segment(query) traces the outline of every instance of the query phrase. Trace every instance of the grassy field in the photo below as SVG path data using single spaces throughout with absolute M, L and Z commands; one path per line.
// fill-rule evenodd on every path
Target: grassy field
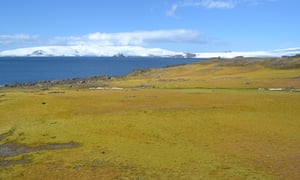
M 300 179 L 300 94 L 297 89 L 300 88 L 300 71 L 299 67 L 274 68 L 260 62 L 251 64 L 225 64 L 221 61 L 210 61 L 188 65 L 139 71 L 127 76 L 104 81 L 100 80 L 91 84 L 108 87 L 122 87 L 118 89 L 94 90 L 87 88 L 70 88 L 62 87 L 1 89 L 0 95 L 0 179 L 292 179 Z M 257 90 L 258 88 L 288 88 L 286 91 Z M 292 64 L 299 61 L 293 59 Z

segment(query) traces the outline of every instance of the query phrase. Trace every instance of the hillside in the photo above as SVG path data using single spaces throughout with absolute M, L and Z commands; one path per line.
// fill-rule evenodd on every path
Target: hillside
M 189 64 L 157 69 L 136 70 L 131 74 L 121 77 L 111 77 L 107 76 L 9 85 L 0 89 L 0 179 L 200 179 L 299 179 L 300 125 L 300 96 L 299 91 L 300 83 L 299 57 L 292 58 L 268 59 L 215 59 Z M 269 91 L 269 87 L 279 89 L 282 91 Z
M 296 57 L 292 58 L 245 58 L 223 59 L 212 59 L 192 64 L 170 67 L 163 69 L 158 69 L 140 70 L 133 73 L 127 77 L 127 81 L 130 81 L 129 85 L 150 84 L 156 87 L 166 87 L 170 88 L 179 87 L 217 88 L 258 88 L 279 87 L 286 88 L 284 87 L 300 88 L 300 57 Z

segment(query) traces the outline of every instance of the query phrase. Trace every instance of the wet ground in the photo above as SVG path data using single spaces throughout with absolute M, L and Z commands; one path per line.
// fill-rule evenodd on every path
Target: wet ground
M 76 148 L 80 147 L 80 144 L 75 142 L 60 143 L 56 143 L 46 144 L 38 146 L 31 146 L 23 144 L 20 144 L 12 141 L 1 144 L 1 141 L 5 140 L 9 136 L 13 135 L 14 131 L 14 128 L 6 133 L 0 135 L 0 167 L 3 166 L 7 166 L 19 164 L 24 164 L 32 162 L 32 156 L 29 155 L 29 153 L 37 152 L 41 151 L 50 150 L 54 150 L 65 149 Z M 18 156 L 18 155 L 22 155 L 22 157 L 18 159 L 11 160 L 7 160 L 7 158 Z
M 78 143 L 73 142 L 58 144 L 48 144 L 34 147 L 30 147 L 25 145 L 20 144 L 16 144 L 13 142 L 10 142 L 0 145 L 0 157 L 3 158 L 11 157 L 23 154 L 40 151 L 47 150 L 67 149 L 72 148 L 76 148 L 80 146 Z

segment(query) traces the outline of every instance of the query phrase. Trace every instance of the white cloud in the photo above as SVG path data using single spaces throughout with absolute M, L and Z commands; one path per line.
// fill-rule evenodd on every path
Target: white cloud
M 120 33 L 99 33 L 99 32 L 86 35 L 82 38 L 87 40 L 87 42 L 98 43 L 102 43 L 106 45 L 122 45 L 120 46 L 129 45 L 143 45 L 154 42 L 164 43 L 168 42 L 179 43 L 199 43 L 203 42 L 203 38 L 202 36 L 198 31 L 181 29 L 178 29 L 174 30 L 167 30 L 145 31 L 126 32 Z
M 198 6 L 202 6 L 210 9 L 230 9 L 235 7 L 236 6 L 236 2 L 234 1 L 222 1 L 208 0 L 204 0 L 200 2 L 199 1 Z M 195 5 L 197 5 L 196 3 Z
M 38 36 L 33 36 L 21 34 L 19 35 L 0 35 L 0 45 L 8 47 L 11 46 L 23 47 L 34 46 L 38 45 L 41 46 L 57 46 L 66 45 L 70 46 L 83 45 L 111 46 L 150 46 L 154 44 L 173 43 L 189 43 L 200 44 L 207 43 L 206 39 L 200 32 L 195 30 L 179 29 L 175 29 L 173 30 L 164 30 L 142 31 L 125 32 L 115 33 L 108 33 L 98 32 L 84 35 L 80 36 L 66 36 L 62 37 L 46 38 Z
M 168 9 L 166 13 L 167 15 L 168 16 L 175 16 L 175 13 L 176 11 L 179 6 L 178 4 L 173 4 L 169 10 Z
M 176 12 L 179 8 L 190 7 L 201 7 L 211 9 L 230 9 L 235 7 L 237 3 L 237 0 L 193 0 L 185 0 L 172 4 L 172 6 L 167 10 L 166 14 L 167 16 L 171 16 L 175 17 Z
M 205 37 L 198 31 L 194 30 L 178 29 L 173 30 L 165 30 L 143 31 L 126 32 L 116 33 L 108 33 L 98 32 L 85 35 L 82 36 L 58 37 L 51 39 L 48 44 L 53 45 L 83 45 L 92 44 L 104 46 L 141 46 L 153 43 L 206 43 Z
M 179 8 L 194 7 L 200 7 L 210 9 L 232 9 L 239 5 L 240 4 L 261 4 L 267 2 L 274 2 L 278 0 L 184 0 L 173 4 L 172 5 L 166 12 L 166 15 L 176 17 L 176 12 Z
M 14 35 L 0 35 L 0 45 L 3 45 L 12 44 L 16 42 L 17 42 L 21 43 L 20 42 L 24 43 L 25 42 L 29 42 L 34 41 L 38 39 L 38 36 L 35 35 L 31 36 L 33 35 L 17 34 Z

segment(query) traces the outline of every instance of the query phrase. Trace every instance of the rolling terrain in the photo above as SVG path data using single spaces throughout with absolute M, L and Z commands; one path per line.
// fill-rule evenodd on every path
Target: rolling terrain
M 142 69 L 121 77 L 97 77 L 49 82 L 42 82 L 2 87 L 0 93 L 0 179 L 300 179 L 300 118 L 300 57 L 260 59 L 240 57 L 232 59 L 212 59 L 191 64 L 168 67 L 160 69 Z

